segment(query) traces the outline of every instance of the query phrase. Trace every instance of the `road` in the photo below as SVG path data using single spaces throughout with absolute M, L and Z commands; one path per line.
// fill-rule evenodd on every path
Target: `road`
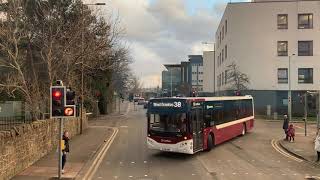
M 271 179 L 276 180 L 288 179 L 297 180 L 306 179 L 307 176 L 320 176 L 320 170 L 304 162 L 298 162 L 283 155 L 276 151 L 271 144 L 272 139 L 277 139 L 283 136 L 282 125 L 278 122 L 267 122 L 259 120 L 256 122 L 254 130 L 242 137 L 239 137 L 217 146 L 209 152 L 203 152 L 193 155 L 189 155 L 161 152 L 154 150 L 147 149 L 146 142 L 146 112 L 140 107 L 136 112 L 131 108 L 127 116 L 123 116 L 113 121 L 101 121 L 98 125 L 118 127 L 119 131 L 112 144 L 93 177 L 93 179 L 129 179 L 152 180 L 167 180 L 176 179 L 191 180 L 195 179 L 204 180 L 228 180 L 239 179 L 244 180 L 248 179 L 263 180 L 267 180 Z

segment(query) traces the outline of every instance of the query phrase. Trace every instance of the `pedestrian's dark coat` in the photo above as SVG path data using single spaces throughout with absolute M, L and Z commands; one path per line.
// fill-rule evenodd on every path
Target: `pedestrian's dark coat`
M 65 144 L 65 148 L 61 151 L 65 152 L 69 152 L 70 151 L 69 148 L 69 137 L 67 137 L 64 135 L 63 134 L 63 139 Z
M 283 129 L 288 129 L 289 123 L 288 118 L 284 118 L 283 127 Z

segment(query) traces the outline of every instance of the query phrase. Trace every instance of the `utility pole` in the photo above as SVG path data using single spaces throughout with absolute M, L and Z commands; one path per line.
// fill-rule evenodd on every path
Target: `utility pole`
M 172 69 L 171 67 L 170 71 L 171 85 L 171 98 L 173 96 L 173 92 L 172 87 L 173 89 L 172 84 Z
M 288 111 L 289 121 L 292 121 L 292 104 L 291 89 L 291 56 L 293 56 L 296 54 L 291 54 L 293 55 L 289 55 L 289 61 L 288 76 Z
M 318 108 L 317 121 L 317 132 L 320 127 L 320 91 L 318 91 Z
M 305 136 L 307 136 L 307 104 L 308 100 L 307 97 L 308 93 L 307 91 L 304 95 L 304 119 L 305 129 L 304 127 L 305 131 Z
M 58 156 L 59 159 L 58 164 L 58 179 L 61 179 L 62 173 L 62 146 L 63 130 L 63 118 L 58 118 L 59 124 L 59 132 L 58 149 L 59 153 L 58 154 L 59 158 Z
M 80 134 L 82 134 L 83 118 L 84 100 L 84 56 L 83 58 L 84 54 L 84 5 L 88 6 L 91 5 L 97 6 L 102 5 L 106 5 L 106 3 L 101 3 L 87 4 L 83 4 L 82 2 L 81 13 L 82 18 L 81 31 L 81 53 L 82 57 L 81 70 L 81 104 L 80 121 Z

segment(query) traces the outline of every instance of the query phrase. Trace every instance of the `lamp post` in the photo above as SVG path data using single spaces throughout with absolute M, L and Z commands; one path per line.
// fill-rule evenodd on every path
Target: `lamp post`
M 82 20 L 81 41 L 81 53 L 82 57 L 81 70 L 81 105 L 80 122 L 80 134 L 82 134 L 83 119 L 83 115 L 84 97 L 84 62 L 83 58 L 84 52 L 84 6 L 87 5 L 85 6 L 94 5 L 92 6 L 106 5 L 106 3 L 93 3 L 91 4 L 82 4 L 81 11 Z
M 170 79 L 171 93 L 171 98 L 173 96 L 173 92 L 172 87 L 173 89 L 172 85 L 173 87 L 172 82 L 173 84 L 172 79 L 172 67 L 170 70 Z
M 292 119 L 292 105 L 291 90 L 291 71 L 290 73 L 291 65 L 291 57 L 295 55 L 296 54 L 291 54 L 293 55 L 289 55 L 289 61 L 288 76 L 288 111 L 289 121 L 293 120 Z

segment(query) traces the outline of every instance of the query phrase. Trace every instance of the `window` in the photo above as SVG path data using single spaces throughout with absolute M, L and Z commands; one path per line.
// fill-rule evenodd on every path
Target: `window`
M 278 83 L 288 83 L 288 69 L 286 68 L 278 68 Z
M 221 43 L 221 39 L 222 35 L 221 34 L 221 30 L 220 33 L 220 45 Z
M 298 29 L 312 29 L 313 27 L 313 14 L 298 14 Z
M 225 59 L 227 59 L 227 45 L 225 45 Z
M 221 58 L 222 56 L 222 63 L 224 60 L 224 49 L 222 49 L 222 53 Z
M 224 38 L 224 27 L 222 27 L 222 41 Z
M 298 44 L 298 56 L 313 56 L 313 41 L 299 41 Z
M 225 20 L 225 36 L 227 33 L 227 20 Z
M 222 86 L 224 83 L 224 73 L 223 71 L 221 77 L 222 75 Z
M 228 70 L 225 70 L 225 84 L 227 84 L 228 76 Z
M 286 14 L 278 14 L 277 19 L 278 29 L 288 29 L 288 15 Z
M 277 50 L 278 56 L 288 56 L 288 41 L 278 41 L 277 46 Z
M 313 69 L 311 68 L 299 68 L 298 71 L 298 83 L 313 83 Z

